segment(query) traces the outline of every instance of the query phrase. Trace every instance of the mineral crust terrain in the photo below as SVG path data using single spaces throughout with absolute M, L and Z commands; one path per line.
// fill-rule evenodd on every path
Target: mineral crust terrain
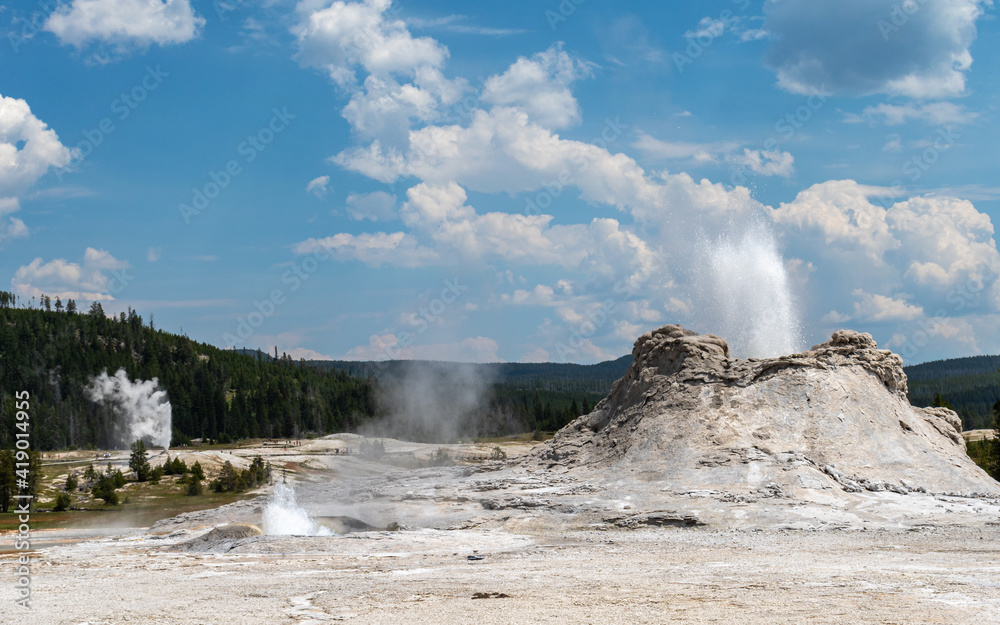
M 279 459 L 299 469 L 293 474 L 298 503 L 319 523 L 341 533 L 329 536 L 285 536 L 261 531 L 267 496 L 166 519 L 151 527 L 34 552 L 31 611 L 10 613 L 23 623 L 380 623 L 677 622 L 818 623 L 976 623 L 1000 621 L 1000 486 L 968 459 L 954 412 L 910 406 L 900 357 L 878 348 L 871 336 L 845 330 L 803 353 L 771 359 L 733 359 L 725 340 L 667 325 L 636 340 L 631 368 L 597 407 L 564 428 L 552 440 L 527 448 L 510 446 L 507 460 L 415 469 L 401 459 L 432 455 L 440 447 L 385 440 L 386 456 L 376 459 L 338 453 L 358 437 L 341 435 L 305 442 Z M 12 607 L 15 588 L 0 585 L 0 600 Z

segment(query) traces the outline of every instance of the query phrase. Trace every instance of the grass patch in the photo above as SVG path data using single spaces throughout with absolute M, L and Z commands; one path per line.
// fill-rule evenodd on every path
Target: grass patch
M 216 493 L 206 487 L 201 495 L 187 496 L 187 483 L 181 483 L 177 476 L 164 476 L 159 483 L 145 482 L 141 483 L 129 482 L 117 491 L 121 502 L 115 506 L 106 505 L 88 491 L 75 491 L 70 494 L 72 498 L 71 508 L 61 512 L 39 510 L 52 508 L 70 470 L 82 469 L 93 462 L 99 471 L 107 467 L 107 460 L 94 461 L 92 457 L 76 462 L 43 465 L 40 493 L 31 516 L 31 530 L 78 528 L 91 528 L 115 526 L 128 527 L 144 527 L 162 519 L 188 512 L 212 508 L 256 496 L 248 493 Z M 0 531 L 17 530 L 19 523 L 17 513 L 0 513 Z

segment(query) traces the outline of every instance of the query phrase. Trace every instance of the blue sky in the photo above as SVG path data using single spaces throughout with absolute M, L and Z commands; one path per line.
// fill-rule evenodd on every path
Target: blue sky
M 750 352 L 738 326 L 773 323 L 776 307 L 790 310 L 799 330 L 772 344 L 806 349 L 842 326 L 865 331 L 909 362 L 1000 351 L 1000 262 L 992 222 L 1000 209 L 998 103 L 1000 75 L 996 7 L 984 0 L 791 0 L 666 3 L 581 1 L 491 3 L 285 0 L 0 0 L 0 212 L 0 272 L 18 295 L 99 300 L 107 312 L 135 308 L 159 327 L 221 346 L 277 347 L 297 358 L 431 358 L 444 360 L 594 362 L 626 354 L 637 335 L 669 322 L 729 336 L 737 354 Z

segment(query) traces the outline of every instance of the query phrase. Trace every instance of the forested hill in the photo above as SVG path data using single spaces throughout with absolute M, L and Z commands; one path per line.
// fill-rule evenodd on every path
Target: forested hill
M 909 380 L 914 381 L 921 381 L 996 373 L 1000 368 L 1000 356 L 982 355 L 976 356 L 934 361 L 910 366 L 904 368 Z
M 450 367 L 454 368 L 473 367 L 485 379 L 495 384 L 514 388 L 575 393 L 599 393 L 602 397 L 609 392 L 613 383 L 625 374 L 632 361 L 632 355 L 627 355 L 615 360 L 589 365 L 566 363 L 491 363 L 470 365 L 458 363 L 432 363 L 438 367 Z M 318 368 L 342 370 L 359 377 L 398 377 L 403 368 L 426 361 L 333 361 L 320 360 L 306 362 Z
M 909 395 L 911 403 L 918 406 L 931 406 L 938 395 L 961 416 L 964 429 L 979 429 L 992 427 L 993 418 L 992 411 L 994 403 L 1000 400 L 1000 356 L 975 356 L 924 363 L 903 368 L 909 380 Z
M 89 398 L 86 390 L 94 376 L 123 369 L 131 380 L 156 378 L 167 392 L 172 408 L 175 443 L 194 437 L 222 439 L 293 436 L 305 432 L 324 433 L 349 430 L 375 412 L 372 383 L 340 371 L 322 371 L 285 358 L 265 359 L 225 350 L 154 329 L 135 312 L 111 319 L 96 304 L 89 313 L 12 308 L 9 293 L 0 299 L 0 448 L 9 448 L 13 445 L 14 394 L 25 389 L 30 393 L 32 445 L 40 449 L 111 446 L 112 427 L 110 410 L 103 410 Z
M 977 356 L 924 363 L 903 368 L 909 379 L 909 395 L 912 405 L 931 406 L 938 394 L 961 415 L 965 429 L 992 428 L 992 407 L 1000 397 L 1000 356 Z M 592 405 L 609 391 L 614 381 L 623 376 L 633 359 L 630 354 L 617 359 L 592 365 L 545 363 L 504 363 L 469 365 L 442 363 L 437 364 L 456 367 L 465 366 L 475 368 L 495 385 L 497 398 L 522 397 L 524 391 L 539 391 L 553 393 L 553 402 L 560 395 L 584 393 Z M 340 369 L 362 377 L 394 377 L 405 362 L 311 361 L 311 365 L 327 369 Z

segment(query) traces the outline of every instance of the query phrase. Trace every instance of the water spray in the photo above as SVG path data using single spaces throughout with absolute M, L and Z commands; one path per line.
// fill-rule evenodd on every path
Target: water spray
M 147 381 L 136 380 L 130 381 L 124 369 L 119 369 L 112 378 L 106 371 L 92 379 L 90 386 L 86 390 L 89 397 L 94 402 L 111 407 L 117 420 L 118 443 L 127 448 L 133 441 L 141 439 L 168 450 L 171 439 L 172 421 L 172 409 L 165 390 L 160 389 L 157 378 Z

